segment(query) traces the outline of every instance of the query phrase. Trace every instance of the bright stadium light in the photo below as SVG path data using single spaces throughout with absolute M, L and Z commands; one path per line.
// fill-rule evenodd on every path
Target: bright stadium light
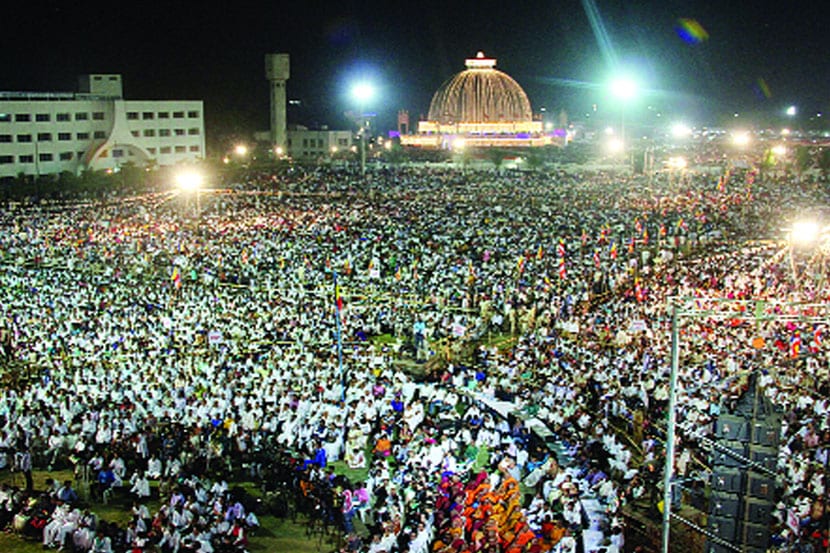
M 786 154 L 787 150 L 785 146 L 779 144 L 772 147 L 771 150 L 772 153 L 778 156 L 782 156 Z
M 623 100 L 628 100 L 632 99 L 637 95 L 638 89 L 637 83 L 629 77 L 617 77 L 610 82 L 610 90 L 613 96 Z
M 241 157 L 242 157 L 246 156 L 248 152 L 248 148 L 244 144 L 240 144 L 235 146 L 234 150 L 235 154 Z
M 623 141 L 615 138 L 608 141 L 607 148 L 610 153 L 615 154 L 622 152 L 624 148 L 624 144 Z
M 792 117 L 796 116 L 798 111 L 796 106 L 795 105 L 791 105 L 789 106 L 788 106 L 785 112 L 787 116 Z
M 790 241 L 793 246 L 807 246 L 814 243 L 818 239 L 820 230 L 819 224 L 815 221 L 809 220 L 795 221 L 790 230 L 789 235 Z
M 373 85 L 367 82 L 361 82 L 355 84 L 352 88 L 351 93 L 355 100 L 362 103 L 368 102 L 372 100 L 375 94 L 375 89 Z
M 672 136 L 676 139 L 680 139 L 689 137 L 692 133 L 692 129 L 686 125 L 682 123 L 677 123 L 672 126 L 671 131 Z
M 687 166 L 687 161 L 684 157 L 676 156 L 677 157 L 672 157 L 668 159 L 667 164 L 670 168 L 675 169 L 685 169 Z
M 175 178 L 176 184 L 179 189 L 183 191 L 197 191 L 201 188 L 203 181 L 203 176 L 195 171 L 183 171 L 185 172 L 178 173 Z
M 750 133 L 746 131 L 734 132 L 732 136 L 732 141 L 734 145 L 741 147 L 748 145 L 750 141 Z

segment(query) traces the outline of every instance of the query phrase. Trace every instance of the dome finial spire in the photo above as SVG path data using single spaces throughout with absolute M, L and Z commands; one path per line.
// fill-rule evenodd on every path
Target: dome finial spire
M 496 63 L 496 59 L 486 57 L 483 51 L 478 51 L 475 58 L 469 58 L 465 60 L 465 66 L 468 68 L 474 68 L 491 69 L 495 67 Z

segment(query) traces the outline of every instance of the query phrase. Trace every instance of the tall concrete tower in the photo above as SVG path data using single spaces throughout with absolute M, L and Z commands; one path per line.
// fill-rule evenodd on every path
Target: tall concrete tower
M 290 72 L 289 68 L 290 60 L 289 54 L 265 54 L 265 75 L 270 84 L 270 137 L 272 147 L 286 151 L 286 85 Z

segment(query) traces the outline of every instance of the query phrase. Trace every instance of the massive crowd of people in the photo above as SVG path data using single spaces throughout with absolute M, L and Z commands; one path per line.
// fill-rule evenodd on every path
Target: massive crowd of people
M 827 547 L 826 470 L 830 440 L 827 348 L 822 344 L 828 292 L 820 257 L 780 246 L 780 221 L 823 200 L 821 182 L 743 172 L 636 177 L 595 172 L 467 171 L 418 167 L 374 170 L 363 176 L 345 169 L 296 170 L 281 175 L 253 174 L 245 181 L 191 195 L 174 192 L 90 202 L 7 206 L 0 214 L 0 354 L 9 370 L 0 400 L 0 465 L 26 475 L 26 484 L 0 489 L 1 523 L 42 539 L 44 546 L 72 547 L 77 551 L 243 551 L 257 522 L 253 501 L 232 485 L 235 475 L 283 482 L 310 513 L 315 509 L 342 528 L 350 551 L 580 551 L 588 524 L 580 497 L 595 495 L 605 511 L 598 548 L 619 552 L 623 546 L 622 506 L 641 500 L 657 509 L 670 370 L 671 300 L 697 313 L 682 320 L 678 404 L 678 478 L 704 478 L 705 440 L 718 413 L 745 390 L 751 372 L 783 415 L 773 542 L 780 549 Z M 102 522 L 80 506 L 71 482 L 35 492 L 31 466 L 50 468 L 69 464 L 91 475 L 91 494 L 103 500 L 118 492 L 135 496 L 132 522 L 124 528 Z M 543 423 L 568 458 L 559 458 L 528 423 Z M 352 482 L 330 468 L 337 459 L 369 474 Z M 155 481 L 163 502 L 157 513 L 143 506 Z M 429 379 L 415 378 L 409 366 L 431 371 Z M 482 344 L 469 356 L 459 355 L 468 344 Z M 369 533 L 356 532 L 356 517 Z

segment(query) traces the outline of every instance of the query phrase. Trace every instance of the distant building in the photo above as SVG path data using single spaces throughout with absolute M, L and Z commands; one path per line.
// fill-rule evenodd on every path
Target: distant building
M 552 137 L 544 132 L 541 118 L 534 117 L 529 100 L 521 86 L 507 74 L 495 68 L 496 60 L 485 56 L 481 51 L 476 57 L 465 60 L 466 69 L 450 78 L 437 90 L 432 99 L 427 119 L 418 123 L 417 134 L 401 134 L 402 145 L 438 148 L 507 146 L 514 147 L 547 145 L 553 142 Z
M 35 92 L 0 92 L 0 178 L 14 177 L 19 174 L 38 175 L 56 174 L 66 171 L 77 174 L 86 169 L 116 171 L 124 164 L 130 162 L 138 166 L 158 165 L 165 166 L 205 158 L 203 101 L 181 101 L 123 100 L 121 74 L 95 74 L 79 77 L 79 91 L 75 93 Z
M 327 129 L 311 130 L 301 126 L 297 126 L 287 131 L 287 140 L 288 154 L 291 158 L 301 160 L 321 159 L 328 158 L 352 148 L 353 142 L 353 133 L 348 130 L 331 130 Z

